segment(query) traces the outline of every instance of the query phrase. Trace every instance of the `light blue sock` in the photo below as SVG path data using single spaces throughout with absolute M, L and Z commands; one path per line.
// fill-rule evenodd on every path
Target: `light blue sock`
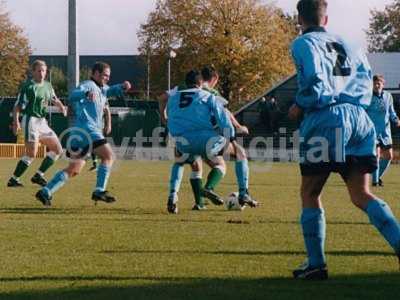
M 389 206 L 382 200 L 377 199 L 369 201 L 366 209 L 366 213 L 368 214 L 370 221 L 378 230 L 390 245 L 394 249 L 396 253 L 400 254 L 400 225 L 399 223 L 393 214 Z
M 379 182 L 379 178 L 380 162 L 378 158 L 377 163 L 377 168 L 372 174 L 372 181 L 373 183 L 377 183 Z
M 390 165 L 391 160 L 384 159 L 380 159 L 379 166 L 379 180 L 382 177 L 389 167 Z
M 179 191 L 183 176 L 184 171 L 184 167 L 182 164 L 174 163 L 171 169 L 170 180 L 170 194 L 177 194 Z
M 315 267 L 319 267 L 325 265 L 326 261 L 324 252 L 324 248 L 326 233 L 326 224 L 324 210 L 316 208 L 304 208 L 302 212 L 301 218 L 301 222 L 305 244 L 308 256 L 308 262 L 310 266 Z
M 60 189 L 68 180 L 69 178 L 68 174 L 64 171 L 58 171 L 54 176 L 42 190 L 44 192 L 49 196 L 53 195 L 56 191 Z
M 97 173 L 97 179 L 95 191 L 100 192 L 104 192 L 106 189 L 107 183 L 111 172 L 111 168 L 103 164 L 101 164 L 98 166 Z
M 241 196 L 245 194 L 248 190 L 249 174 L 248 159 L 244 160 L 237 160 L 235 163 L 235 169 L 238 187 L 239 187 L 239 193 Z

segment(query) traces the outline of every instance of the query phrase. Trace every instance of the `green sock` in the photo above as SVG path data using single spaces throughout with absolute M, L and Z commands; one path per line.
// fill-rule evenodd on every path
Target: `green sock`
M 17 165 L 13 175 L 16 178 L 18 178 L 22 176 L 28 168 L 30 166 L 24 160 L 20 160 Z
M 206 183 L 205 188 L 209 190 L 213 190 L 221 180 L 224 176 L 224 174 L 221 170 L 217 168 L 213 168 L 210 172 L 207 178 L 207 182 Z
M 196 204 L 202 207 L 203 205 L 204 207 L 204 202 L 202 196 L 202 179 L 200 178 L 192 178 L 191 177 L 190 182 L 195 199 Z
M 46 156 L 46 157 L 42 162 L 39 168 L 39 171 L 43 173 L 45 173 L 54 163 L 56 161 L 48 156 Z

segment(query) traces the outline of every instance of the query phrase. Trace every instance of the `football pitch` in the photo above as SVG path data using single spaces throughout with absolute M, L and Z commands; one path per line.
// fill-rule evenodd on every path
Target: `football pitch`
M 16 164 L 16 160 L 0 160 L 0 299 L 205 299 L 378 299 L 400 299 L 400 276 L 397 261 L 390 248 L 370 224 L 366 215 L 352 206 L 341 179 L 337 175 L 331 176 L 323 196 L 327 219 L 327 237 L 326 248 L 330 279 L 324 282 L 312 282 L 296 281 L 291 278 L 291 270 L 303 262 L 305 255 L 299 220 L 300 203 L 298 195 L 299 171 L 296 164 L 275 163 L 269 168 L 251 163 L 251 194 L 263 204 L 257 209 L 246 208 L 243 212 L 231 211 L 210 204 L 207 211 L 190 211 L 193 203 L 188 177 L 190 173 L 186 168 L 180 195 L 178 216 L 166 214 L 166 203 L 170 162 L 148 162 L 118 161 L 110 179 L 109 190 L 119 198 L 117 203 L 109 205 L 100 202 L 96 207 L 90 198 L 96 175 L 86 167 L 80 176 L 71 180 L 55 197 L 51 208 L 46 209 L 33 197 L 38 188 L 30 183 L 29 179 L 38 166 L 37 160 L 23 178 L 26 187 L 19 189 L 7 189 L 5 185 Z M 385 187 L 372 190 L 390 204 L 396 216 L 400 218 L 400 166 L 393 165 L 384 178 Z M 230 163 L 227 176 L 216 191 L 225 196 L 236 189 L 234 166 Z M 47 174 L 48 178 L 66 162 L 62 160 Z

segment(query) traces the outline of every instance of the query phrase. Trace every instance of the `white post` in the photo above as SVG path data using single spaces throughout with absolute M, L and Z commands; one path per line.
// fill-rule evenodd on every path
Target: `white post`
M 168 90 L 172 89 L 171 88 L 171 60 L 177 56 L 175 55 L 177 55 L 175 51 L 171 50 L 170 50 L 168 58 Z
M 171 88 L 171 57 L 169 57 L 168 60 L 168 92 Z
M 148 52 L 147 63 L 147 100 L 150 100 L 150 52 Z
M 69 21 L 68 26 L 68 91 L 69 93 L 76 88 L 79 82 L 79 68 L 78 33 L 77 10 L 76 0 L 69 0 L 68 21 Z

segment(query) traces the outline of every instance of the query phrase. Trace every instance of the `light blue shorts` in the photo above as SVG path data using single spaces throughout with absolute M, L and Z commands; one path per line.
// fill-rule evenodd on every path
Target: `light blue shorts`
M 211 159 L 217 156 L 221 155 L 224 148 L 227 144 L 227 140 L 224 136 L 219 135 L 214 131 L 202 131 L 195 134 L 191 133 L 190 134 L 186 134 L 180 137 L 175 137 L 176 143 L 176 147 L 180 154 L 189 158 L 197 157 L 201 157 Z
M 345 103 L 335 105 L 307 114 L 300 127 L 300 163 L 305 164 L 312 164 L 325 162 L 334 163 L 340 163 L 345 162 L 347 156 L 363 157 L 376 155 L 376 136 L 374 126 L 363 107 Z

